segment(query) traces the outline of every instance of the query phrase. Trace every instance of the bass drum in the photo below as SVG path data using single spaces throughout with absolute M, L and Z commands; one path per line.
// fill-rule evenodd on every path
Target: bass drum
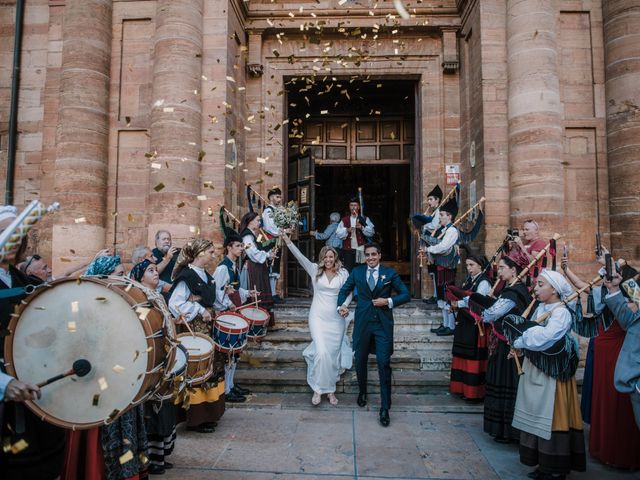
M 26 402 L 31 410 L 47 422 L 69 429 L 86 429 L 109 423 L 123 413 L 144 401 L 158 389 L 166 366 L 174 363 L 175 331 L 166 306 L 158 304 L 158 297 L 151 291 L 137 282 L 123 277 L 81 277 L 81 279 L 65 279 L 52 282 L 49 287 L 39 289 L 24 301 L 18 316 L 12 318 L 9 327 L 10 334 L 5 341 L 6 366 L 9 373 L 24 382 L 35 384 L 71 369 L 73 362 L 79 359 L 87 359 L 91 364 L 91 371 L 84 377 L 70 376 L 42 388 L 42 399 Z

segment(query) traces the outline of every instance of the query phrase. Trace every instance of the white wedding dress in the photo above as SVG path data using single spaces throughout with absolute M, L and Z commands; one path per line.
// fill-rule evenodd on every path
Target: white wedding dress
M 307 363 L 307 382 L 314 392 L 321 394 L 334 393 L 341 373 L 352 366 L 353 352 L 346 335 L 346 331 L 349 323 L 353 317 L 352 313 L 346 318 L 341 317 L 337 311 L 337 300 L 340 289 L 346 281 L 349 274 L 343 267 L 330 282 L 325 274 L 317 278 L 318 265 L 307 259 L 292 242 L 287 246 L 311 278 L 314 293 L 309 313 L 309 326 L 312 342 L 302 353 Z M 348 303 L 352 299 L 349 295 Z

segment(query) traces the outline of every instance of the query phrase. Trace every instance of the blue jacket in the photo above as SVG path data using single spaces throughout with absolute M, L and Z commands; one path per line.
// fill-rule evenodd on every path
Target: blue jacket
M 315 236 L 316 240 L 326 240 L 325 245 L 340 249 L 342 246 L 343 241 L 339 239 L 336 234 L 338 223 L 330 223 L 326 228 L 324 232 L 316 232 Z
M 366 277 L 368 266 L 364 264 L 355 267 L 339 292 L 337 306 L 341 306 L 352 291 L 357 288 L 358 294 L 353 335 L 353 346 L 356 351 L 361 347 L 359 343 L 368 321 L 376 319 L 380 321 L 393 349 L 393 328 L 394 322 L 392 308 L 386 307 L 375 307 L 371 301 L 378 298 L 391 298 L 394 308 L 410 301 L 410 296 L 408 291 L 396 271 L 390 268 L 380 264 L 378 274 L 378 281 L 373 291 L 369 287 Z M 396 296 L 392 295 L 392 291 L 396 291 Z
M 640 380 L 640 312 L 634 313 L 627 307 L 627 300 L 620 292 L 611 296 L 605 298 L 605 302 L 622 328 L 626 331 L 625 338 L 617 360 L 614 376 L 615 389 L 622 393 L 634 393 L 636 385 Z

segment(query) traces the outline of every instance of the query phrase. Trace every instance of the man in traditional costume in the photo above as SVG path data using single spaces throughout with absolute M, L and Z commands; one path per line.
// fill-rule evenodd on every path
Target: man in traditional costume
M 370 219 L 360 213 L 360 202 L 358 197 L 351 197 L 349 204 L 350 215 L 343 217 L 336 230 L 336 235 L 342 242 L 342 247 L 341 251 L 343 264 L 350 273 L 357 264 L 361 264 L 365 262 L 364 253 L 365 244 L 375 235 L 375 229 L 374 225 Z
M 439 207 L 443 197 L 443 193 L 438 184 L 428 193 L 427 200 L 427 204 L 429 208 L 433 209 L 431 215 L 418 214 L 414 215 L 412 219 L 415 225 L 420 227 L 420 236 L 431 235 L 440 227 Z M 437 267 L 432 264 L 428 264 L 428 271 L 433 283 L 433 296 L 423 301 L 428 304 L 437 304 L 437 292 L 436 281 Z
M 460 259 L 458 245 L 460 235 L 458 229 L 452 224 L 458 212 L 458 208 L 456 199 L 451 199 L 439 208 L 439 216 L 440 226 L 436 231 L 435 235 L 428 233 L 421 236 L 422 240 L 429 245 L 426 249 L 431 263 L 436 267 L 436 293 L 438 306 L 442 309 L 443 317 L 442 325 L 432 330 L 439 336 L 446 336 L 453 335 L 455 327 L 455 318 L 446 303 L 444 293 L 447 285 L 455 284 L 456 269 Z
M 276 187 L 269 190 L 267 196 L 269 203 L 264 209 L 262 215 L 262 219 L 263 229 L 269 240 L 280 236 L 279 228 L 276 225 L 273 217 L 275 208 L 282 204 L 282 193 L 280 188 Z M 281 303 L 282 299 L 276 293 L 277 282 L 280 276 L 280 255 L 276 255 L 272 260 L 269 272 L 269 279 L 272 296 L 274 303 Z
M 245 303 L 251 292 L 240 287 L 239 274 L 237 265 L 244 247 L 241 237 L 236 232 L 231 232 L 225 236 L 224 245 L 226 255 L 218 265 L 213 275 L 216 288 L 216 296 L 214 306 L 216 312 L 233 311 L 238 307 Z M 246 396 L 252 392 L 233 383 L 239 354 L 231 354 L 227 359 L 225 366 L 225 398 L 227 402 L 241 403 L 246 401 Z
M 569 303 L 568 299 L 573 289 L 561 273 L 544 269 L 539 275 L 534 290 L 540 303 L 531 319 L 538 320 L 539 324 L 520 323 L 521 336 L 514 339 L 508 329 L 513 317 L 505 320 L 505 334 L 515 349 L 525 349 L 524 373 L 519 383 L 512 426 L 521 431 L 520 442 L 520 461 L 526 465 L 539 466 L 529 477 L 543 480 L 562 479 L 573 470 L 586 471 L 586 457 L 582 419 L 575 377 L 579 356 L 577 342 L 570 332 L 572 327 L 572 314 L 568 307 L 575 307 L 575 301 Z M 561 352 L 557 350 L 559 344 L 562 348 Z

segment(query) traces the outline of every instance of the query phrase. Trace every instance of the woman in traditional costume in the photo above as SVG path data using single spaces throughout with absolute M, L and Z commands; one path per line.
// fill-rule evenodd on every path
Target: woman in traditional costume
M 486 380 L 486 386 L 484 406 L 484 431 L 494 437 L 495 441 L 502 443 L 517 442 L 519 438 L 519 431 L 511 426 L 514 410 L 519 377 L 511 349 L 501 331 L 502 319 L 509 314 L 521 314 L 527 307 L 531 300 L 527 287 L 518 279 L 518 275 L 528 264 L 527 258 L 514 249 L 509 256 L 504 256 L 500 259 L 497 270 L 499 278 L 507 285 L 492 305 L 490 297 L 473 294 L 470 299 L 471 312 L 475 310 L 478 306 L 491 305 L 482 312 L 482 321 L 492 324 L 488 347 L 489 353 Z
M 487 347 L 488 331 L 485 327 L 483 322 L 478 322 L 471 314 L 468 309 L 469 303 L 469 296 L 473 293 L 488 295 L 491 289 L 491 284 L 484 271 L 488 261 L 483 255 L 470 253 L 467 257 L 465 263 L 468 275 L 460 290 L 454 286 L 448 286 L 445 294 L 453 310 L 457 310 L 456 317 L 457 323 L 454 335 L 452 351 L 451 377 L 449 391 L 454 394 L 459 394 L 469 401 L 483 400 L 485 393 L 485 388 L 488 352 Z
M 544 269 L 538 276 L 535 287 L 535 294 L 540 303 L 533 315 L 532 320 L 538 320 L 539 324 L 526 325 L 520 337 L 513 339 L 513 348 L 526 350 L 526 358 L 523 365 L 524 374 L 519 383 L 513 426 L 521 430 L 520 445 L 520 461 L 526 465 L 539 467 L 528 476 L 542 480 L 563 479 L 572 471 L 586 471 L 586 458 L 583 427 L 575 377 L 579 355 L 576 339 L 569 333 L 572 327 L 572 315 L 567 307 L 574 307 L 576 302 L 563 303 L 572 293 L 572 288 L 562 274 Z
M 211 241 L 204 239 L 191 239 L 181 250 L 172 274 L 173 287 L 169 303 L 169 308 L 174 316 L 184 322 L 189 322 L 192 331 L 212 336 L 213 308 L 216 296 L 214 280 L 205 268 L 214 261 L 215 248 Z M 216 358 L 213 375 L 203 384 L 189 391 L 189 405 L 186 415 L 187 429 L 205 433 L 213 432 L 218 421 L 225 411 L 224 386 L 224 365 L 222 357 Z

